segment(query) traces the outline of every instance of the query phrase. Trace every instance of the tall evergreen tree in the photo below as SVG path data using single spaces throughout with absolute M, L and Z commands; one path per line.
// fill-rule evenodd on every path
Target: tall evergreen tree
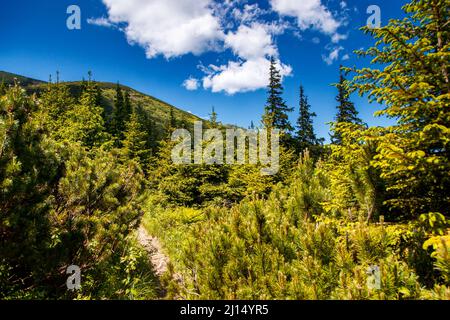
M 4 80 L 3 78 L 0 84 L 0 95 L 4 95 L 6 93 L 7 87 L 4 81 Z
M 125 123 L 129 121 L 132 113 L 133 113 L 133 110 L 130 97 L 130 92 L 127 90 L 126 89 L 123 93 L 123 114 L 122 116 Z
M 40 98 L 41 103 L 40 106 L 40 110 L 43 122 L 45 122 L 50 135 L 54 135 L 61 127 L 67 112 L 72 109 L 75 104 L 75 100 L 72 96 L 67 85 L 58 81 L 54 83 L 49 82 L 46 87 Z
M 61 157 L 56 154 L 55 145 L 50 139 L 46 139 L 41 133 L 41 126 L 37 126 L 32 115 L 37 108 L 36 101 L 27 96 L 24 91 L 17 85 L 7 91 L 5 95 L 0 97 L 0 258 L 0 299 L 16 288 L 21 286 L 25 288 L 44 278 L 41 271 L 54 262 L 45 259 L 45 253 L 50 241 L 49 227 L 51 223 L 47 212 L 50 201 L 49 197 L 52 192 L 57 189 L 57 181 L 61 173 Z
M 172 133 L 176 128 L 177 126 L 177 121 L 174 112 L 174 108 L 170 106 L 169 109 L 169 117 L 167 121 L 165 131 L 166 131 L 166 135 L 170 137 Z
M 119 139 L 123 137 L 123 132 L 125 128 L 125 122 L 123 118 L 124 110 L 124 98 L 121 86 L 120 85 L 118 81 L 116 87 L 116 92 L 114 101 L 114 105 L 112 125 L 112 130 L 114 135 L 119 138 Z
M 137 115 L 143 130 L 147 133 L 146 149 L 149 149 L 151 154 L 155 151 L 157 144 L 157 137 L 156 126 L 148 111 L 139 103 L 132 109 Z M 130 119 L 131 121 L 131 116 Z
M 314 131 L 313 122 L 313 117 L 317 117 L 315 113 L 310 111 L 311 107 L 308 101 L 308 98 L 305 94 L 303 86 L 300 86 L 300 109 L 299 116 L 297 122 L 296 142 L 300 152 L 302 152 L 306 149 L 312 150 L 324 141 L 322 139 L 318 139 Z
M 281 72 L 277 69 L 275 60 L 272 56 L 270 66 L 270 79 L 268 87 L 268 96 L 262 121 L 265 128 L 272 129 L 278 129 L 281 131 L 282 135 L 286 137 L 293 129 L 289 121 L 287 112 L 292 112 L 294 108 L 289 108 L 282 97 L 283 91 Z
M 182 113 L 181 116 L 179 123 L 180 127 L 185 129 L 187 128 L 186 121 L 184 113 Z
M 97 104 L 97 95 L 95 86 L 92 82 L 88 82 L 86 90 L 82 94 L 78 105 L 68 111 L 64 119 L 64 122 L 59 131 L 60 138 L 81 143 L 84 146 L 90 148 L 101 145 L 109 139 L 109 137 L 105 129 L 104 113 L 104 109 Z
M 211 119 L 209 119 L 213 128 L 217 128 L 219 124 L 218 121 L 218 115 L 215 110 L 215 108 L 216 107 L 212 106 L 212 111 L 210 115 L 209 114 L 210 118 Z
M 335 100 L 338 102 L 336 119 L 335 120 L 336 125 L 343 123 L 363 124 L 362 120 L 358 116 L 358 112 L 355 107 L 354 103 L 350 101 L 350 93 L 346 83 L 346 80 L 344 75 L 342 65 L 340 68 L 340 77 L 339 82 L 336 86 L 338 90 L 338 94 Z M 341 144 L 342 138 L 338 132 L 334 132 L 331 137 L 332 143 L 337 144 Z
M 84 92 L 87 86 L 87 83 L 83 75 L 81 82 L 80 89 L 81 89 L 80 92 Z
M 381 175 L 387 182 L 388 191 L 395 195 L 386 203 L 408 215 L 418 215 L 431 212 L 439 212 L 449 216 L 450 198 L 449 186 L 450 182 L 450 82 L 449 69 L 450 53 L 449 49 L 450 37 L 449 23 L 450 19 L 449 2 L 436 0 L 413 0 L 403 7 L 407 17 L 401 20 L 392 20 L 386 27 L 374 29 L 365 28 L 365 32 L 375 38 L 376 44 L 368 50 L 357 52 L 362 56 L 377 62 L 379 66 L 355 70 L 356 76 L 352 83 L 360 94 L 367 94 L 372 101 L 383 103 L 386 107 L 377 114 L 397 119 L 396 123 L 386 129 L 386 133 L 379 138 L 379 152 L 375 164 L 382 171 Z
M 82 83 L 82 94 L 87 93 L 92 101 L 96 106 L 101 106 L 102 98 L 102 93 L 100 88 L 97 82 L 92 79 L 92 73 L 90 70 L 88 73 L 88 80 L 86 83 L 83 79 L 84 83 Z
M 149 135 L 144 128 L 140 121 L 137 111 L 133 110 L 129 120 L 126 124 L 126 130 L 124 134 L 123 146 L 125 155 L 130 159 L 138 161 L 144 169 L 147 165 L 147 162 L 150 154 L 150 150 L 148 148 L 148 137 Z

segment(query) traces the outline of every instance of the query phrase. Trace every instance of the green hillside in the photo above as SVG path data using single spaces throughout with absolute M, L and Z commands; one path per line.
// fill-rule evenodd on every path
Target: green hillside
M 43 84 L 46 82 L 26 77 L 11 73 L 3 71 L 0 71 L 0 83 L 3 82 L 8 85 L 12 85 L 16 81 L 18 81 L 21 85 L 29 87 L 34 86 L 38 86 Z
M 137 91 L 127 86 L 121 85 L 122 89 L 130 93 L 131 100 L 134 106 L 139 106 L 146 111 L 149 117 L 155 126 L 158 136 L 162 135 L 170 117 L 170 110 L 172 109 L 173 115 L 177 123 L 181 126 L 192 130 L 194 121 L 202 121 L 202 119 L 192 114 L 154 97 Z M 46 87 L 47 82 L 42 81 L 7 72 L 0 71 L 0 83 L 3 82 L 8 85 L 12 85 L 15 81 L 19 82 L 22 87 L 24 87 L 29 94 L 35 93 L 39 96 Z M 96 82 L 102 91 L 102 106 L 105 110 L 107 115 L 110 115 L 114 106 L 114 98 L 117 84 L 106 82 Z M 81 81 L 75 82 L 65 82 L 70 91 L 75 97 L 79 97 L 82 85 Z

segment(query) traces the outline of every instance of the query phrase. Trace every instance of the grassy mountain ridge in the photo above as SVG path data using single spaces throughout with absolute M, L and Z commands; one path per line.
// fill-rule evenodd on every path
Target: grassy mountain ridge
M 44 84 L 47 82 L 27 77 L 11 73 L 4 71 L 0 71 L 0 83 L 3 82 L 8 85 L 12 85 L 16 81 L 18 81 L 22 86 L 26 86 L 26 87 Z
M 127 86 L 121 84 L 121 89 L 129 92 L 133 105 L 142 107 L 147 112 L 149 117 L 154 123 L 157 135 L 160 139 L 169 120 L 171 108 L 177 123 L 191 130 L 195 121 L 205 121 L 199 117 L 174 106 L 150 95 L 145 94 Z M 3 82 L 8 85 L 12 85 L 17 81 L 29 94 L 36 93 L 38 96 L 46 88 L 47 82 L 30 78 L 12 73 L 0 71 L 0 83 Z M 102 105 L 105 109 L 106 113 L 110 114 L 114 106 L 115 91 L 117 84 L 109 82 L 95 81 L 101 89 L 103 98 Z M 69 88 L 70 92 L 77 98 L 81 93 L 82 81 L 64 82 Z

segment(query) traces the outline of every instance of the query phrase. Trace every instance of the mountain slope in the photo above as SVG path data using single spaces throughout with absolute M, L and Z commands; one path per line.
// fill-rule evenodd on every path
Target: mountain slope
M 203 121 L 201 118 L 154 97 L 140 92 L 129 87 L 121 85 L 121 88 L 128 91 L 133 105 L 142 107 L 146 112 L 148 116 L 154 124 L 157 138 L 161 139 L 170 117 L 171 108 L 177 124 L 188 129 L 193 129 L 193 125 L 195 121 Z M 12 85 L 16 81 L 29 93 L 36 93 L 38 96 L 46 88 L 47 82 L 42 81 L 7 72 L 0 71 L 0 83 L 3 82 L 8 85 Z M 117 84 L 106 82 L 96 82 L 101 89 L 103 98 L 102 105 L 108 115 L 112 112 L 114 105 L 114 100 Z M 65 82 L 73 96 L 77 97 L 81 94 L 82 81 L 75 82 Z M 206 127 L 208 122 L 206 121 Z
M 44 84 L 46 82 L 26 77 L 11 73 L 3 71 L 0 71 L 0 83 L 3 82 L 8 85 L 12 85 L 17 81 L 23 86 L 27 86 L 25 87 L 31 86 Z

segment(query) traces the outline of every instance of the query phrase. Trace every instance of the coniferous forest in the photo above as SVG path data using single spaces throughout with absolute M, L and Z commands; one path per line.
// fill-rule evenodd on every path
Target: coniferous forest
M 62 82 L 57 73 L 46 83 L 1 72 L 0 99 L 0 299 L 244 299 L 345 300 L 450 299 L 450 29 L 449 2 L 445 0 L 413 0 L 403 8 L 407 18 L 391 21 L 381 28 L 362 28 L 361 32 L 372 38 L 372 47 L 356 52 L 366 63 L 365 67 L 341 66 L 335 85 L 336 107 L 330 143 L 319 137 L 314 127 L 315 109 L 303 84 L 298 85 L 298 105 L 287 106 L 280 70 L 273 58 L 267 74 L 269 84 L 263 118 L 250 129 L 278 129 L 280 133 L 280 170 L 274 175 L 261 175 L 261 164 L 174 164 L 171 157 L 175 142 L 171 133 L 180 128 L 193 132 L 194 122 L 202 119 L 122 85 L 95 81 L 95 70 L 79 82 Z M 359 116 L 360 109 L 352 98 L 359 94 L 379 107 L 375 114 L 395 120 L 391 126 L 369 127 Z M 68 266 L 80 267 L 82 276 L 79 290 L 67 290 Z M 203 120 L 203 127 L 223 131 L 233 126 L 222 123 L 220 115 L 212 108 L 209 120 Z M 163 258 L 153 262 L 155 247 Z M 296 113 L 296 122 L 290 121 L 288 114 Z

